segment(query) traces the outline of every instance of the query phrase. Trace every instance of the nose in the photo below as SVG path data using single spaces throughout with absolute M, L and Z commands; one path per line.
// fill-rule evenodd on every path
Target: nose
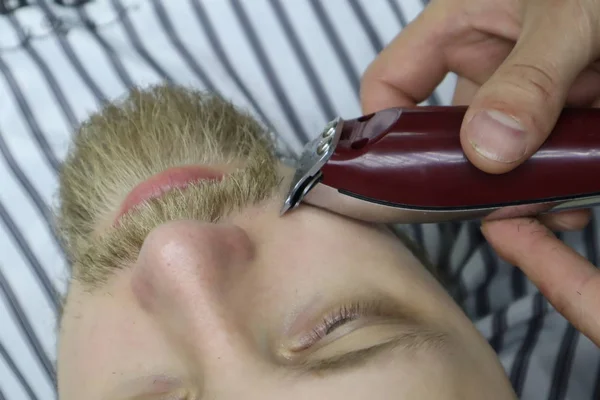
M 223 318 L 219 318 L 227 301 L 223 298 L 240 280 L 238 276 L 246 271 L 254 258 L 254 246 L 247 232 L 239 226 L 231 224 L 216 224 L 185 220 L 166 223 L 154 229 L 145 239 L 134 268 L 131 284 L 133 294 L 142 309 L 161 320 L 160 325 L 180 333 L 184 332 L 187 337 L 194 336 L 198 339 L 209 325 L 211 331 L 224 329 L 216 326 L 223 323 Z

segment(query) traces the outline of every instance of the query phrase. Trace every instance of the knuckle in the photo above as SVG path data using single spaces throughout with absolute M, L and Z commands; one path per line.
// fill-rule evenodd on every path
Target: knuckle
M 538 14 L 541 14 L 556 30 L 561 32 L 566 42 L 570 44 L 577 40 L 578 48 L 585 48 L 588 44 L 593 45 L 597 41 L 598 25 L 600 14 L 597 0 L 543 0 L 537 4 Z M 548 10 L 552 10 L 549 14 Z
M 555 111 L 561 107 L 561 97 L 558 74 L 555 69 L 542 63 L 535 65 L 523 63 L 511 63 L 501 67 L 494 84 L 485 91 L 485 103 L 489 103 L 488 106 L 497 109 L 509 110 L 511 114 L 518 118 L 528 129 L 537 132 L 545 132 L 551 128 L 552 121 L 547 118 L 548 111 Z
M 505 73 L 507 77 L 507 83 L 513 85 L 514 89 L 524 93 L 520 93 L 538 101 L 542 101 L 546 104 L 552 103 L 555 96 L 553 89 L 558 85 L 558 74 L 550 67 L 541 63 L 535 65 L 523 63 L 515 63 L 509 65 Z
M 576 21 L 576 25 L 578 29 L 578 32 L 583 33 L 586 37 L 593 34 L 596 29 L 598 18 L 598 6 L 596 0 L 570 0 L 566 2 L 566 6 L 570 7 L 570 13 L 569 18 L 572 18 L 572 21 Z

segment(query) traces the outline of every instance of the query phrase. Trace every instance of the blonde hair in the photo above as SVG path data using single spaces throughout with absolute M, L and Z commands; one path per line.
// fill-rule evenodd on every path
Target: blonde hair
M 73 277 L 91 285 L 105 280 L 109 271 L 115 269 L 121 260 L 131 258 L 148 231 L 162 221 L 188 217 L 215 220 L 231 210 L 265 198 L 277 186 L 276 161 L 273 142 L 266 129 L 248 114 L 237 109 L 229 102 L 216 95 L 178 86 L 157 85 L 142 89 L 133 89 L 125 98 L 106 105 L 82 124 L 76 133 L 60 174 L 59 205 L 57 213 L 57 225 L 72 267 Z M 186 188 L 186 196 L 176 190 L 149 202 L 136 213 L 135 218 L 125 217 L 121 220 L 119 229 L 109 229 L 104 232 L 98 232 L 99 222 L 109 217 L 133 188 L 153 175 L 171 167 L 194 164 L 227 164 L 237 162 L 244 164 L 244 169 L 219 183 L 202 183 Z

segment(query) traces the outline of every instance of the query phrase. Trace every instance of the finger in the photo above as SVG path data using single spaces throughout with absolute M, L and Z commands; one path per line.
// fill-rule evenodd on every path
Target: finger
M 452 100 L 453 105 L 461 106 L 465 106 L 470 104 L 472 99 L 476 93 L 480 86 L 476 83 L 464 77 L 458 77 Z
M 408 107 L 413 106 L 428 98 L 437 86 L 444 78 L 448 71 L 444 53 L 441 48 L 442 40 L 446 33 L 440 27 L 449 25 L 440 23 L 440 18 L 448 18 L 436 11 L 433 6 L 425 9 L 412 23 L 408 24 L 398 36 L 383 50 L 365 72 L 361 82 L 361 105 L 365 114 L 391 107 Z
M 578 106 L 582 107 L 597 104 L 600 97 L 600 71 L 597 69 L 587 68 L 579 74 L 570 88 L 566 100 L 567 106 Z M 490 68 L 481 66 L 477 69 L 464 67 L 460 70 L 455 93 L 460 89 L 461 92 L 467 89 L 468 95 L 461 95 L 459 104 L 453 101 L 453 104 L 460 105 L 469 105 L 476 93 L 475 86 L 478 90 L 493 74 L 496 68 Z M 458 71 L 452 65 L 450 70 Z M 469 80 L 469 85 L 462 81 Z M 468 88 L 462 86 L 473 86 Z
M 588 32 L 577 25 L 582 20 L 573 20 L 558 14 L 571 7 L 569 2 L 563 2 L 563 7 L 556 6 L 545 9 L 544 13 L 525 18 L 523 32 L 511 54 L 486 83 L 482 85 L 465 116 L 461 133 L 461 141 L 467 157 L 479 168 L 489 173 L 502 173 L 511 170 L 531 156 L 547 138 L 563 107 L 569 90 L 576 77 L 590 62 L 591 47 Z
M 482 63 L 477 60 L 462 59 L 458 60 L 449 59 L 449 65 L 451 70 L 459 75 L 457 81 L 452 102 L 453 105 L 470 105 L 477 91 L 493 74 L 498 66 L 510 52 L 509 46 L 499 46 L 492 49 L 488 48 L 477 49 L 486 61 L 486 63 Z M 600 68 L 587 68 L 579 74 L 570 88 L 566 100 L 567 106 L 598 106 L 600 95 Z M 505 52 L 506 54 L 500 61 L 489 57 L 489 53 L 493 53 L 500 57 Z
M 488 80 L 509 55 L 514 47 L 515 42 L 503 38 L 481 33 L 471 33 L 467 38 L 463 38 L 447 45 L 444 50 L 446 54 L 448 68 L 459 76 L 467 78 L 480 86 Z
M 596 345 L 600 346 L 600 271 L 585 259 L 554 236 L 545 226 L 535 219 L 516 219 L 512 220 L 488 222 L 482 225 L 482 231 L 488 241 L 502 258 L 519 267 L 538 288 L 554 307 L 580 331 L 591 339 Z
M 569 106 L 591 106 L 600 96 L 600 73 L 594 69 L 587 68 L 578 76 L 569 91 L 566 102 Z
M 581 210 L 572 210 L 556 213 L 543 215 L 538 218 L 543 224 L 553 231 L 574 231 L 583 229 L 589 222 L 591 218 L 591 211 L 587 209 L 583 209 Z

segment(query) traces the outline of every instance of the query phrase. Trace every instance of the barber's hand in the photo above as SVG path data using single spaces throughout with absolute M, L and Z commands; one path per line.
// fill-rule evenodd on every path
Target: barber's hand
M 453 103 L 469 105 L 461 131 L 461 141 L 465 154 L 475 166 L 489 173 L 506 173 L 529 158 L 546 139 L 565 105 L 592 106 L 600 105 L 600 64 L 595 62 L 600 54 L 600 0 L 433 0 L 423 13 L 388 46 L 368 68 L 362 80 L 361 97 L 364 112 L 368 113 L 385 108 L 414 106 L 428 97 L 450 70 L 460 76 Z M 503 258 L 520 267 L 553 305 L 583 333 L 600 346 L 600 271 L 553 236 L 548 227 L 558 230 L 581 229 L 589 220 L 589 212 L 580 210 L 556 214 L 537 219 L 519 219 L 484 223 L 482 230 L 488 241 Z
M 363 77 L 361 95 L 363 111 L 367 113 L 389 107 L 414 105 L 426 99 L 450 70 L 479 86 L 465 117 L 461 133 L 461 141 L 467 157 L 479 168 L 490 173 L 500 173 L 510 171 L 535 153 L 551 131 L 565 103 L 582 105 L 590 104 L 600 96 L 600 64 L 594 63 L 600 54 L 600 0 L 434 0 L 376 59 L 369 67 Z
M 368 68 L 362 79 L 361 98 L 364 114 L 390 107 L 414 106 L 427 98 L 450 70 L 460 77 L 459 85 L 471 94 L 460 96 L 458 87 L 455 104 L 470 104 L 461 129 L 461 141 L 465 154 L 475 166 L 489 173 L 501 173 L 509 171 L 528 159 L 546 139 L 554 126 L 560 112 L 565 105 L 596 105 L 600 96 L 600 63 L 594 62 L 600 54 L 600 0 L 433 0 L 421 14 L 399 34 Z M 589 220 L 589 210 L 579 210 L 542 218 L 547 225 L 556 230 L 574 230 L 583 228 Z
M 600 347 L 600 270 L 554 236 L 550 230 L 536 219 L 523 218 L 506 221 L 487 222 L 483 224 L 482 231 L 490 243 L 505 260 L 520 267 L 523 271 L 555 308 L 580 331 Z
M 600 347 L 600 270 L 563 243 L 546 226 L 555 228 L 583 226 L 588 220 L 588 214 L 576 211 L 543 216 L 537 219 L 524 218 L 505 221 L 487 222 L 482 225 L 482 232 L 488 241 L 501 257 L 511 264 L 519 266 L 523 271 L 555 308 L 579 330 L 593 341 L 596 345 Z M 459 77 L 452 103 L 469 105 L 480 86 Z

